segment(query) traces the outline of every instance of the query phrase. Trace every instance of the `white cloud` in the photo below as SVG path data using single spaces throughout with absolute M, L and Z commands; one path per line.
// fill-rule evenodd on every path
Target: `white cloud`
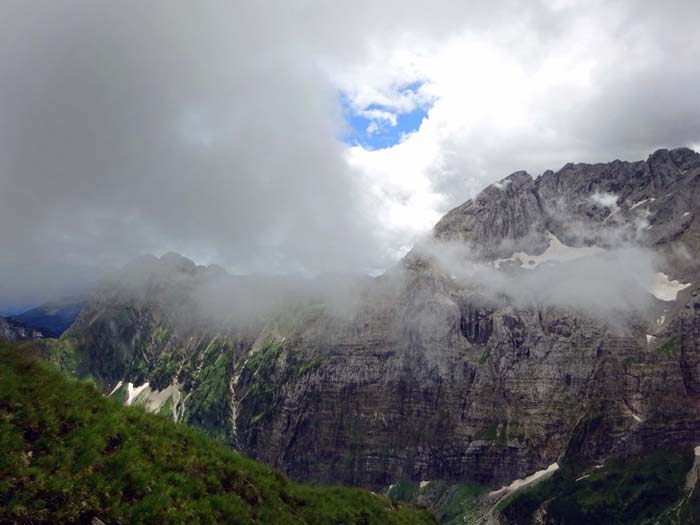
M 4 251 L 18 261 L 52 261 L 107 266 L 122 263 L 139 252 L 177 250 L 202 262 L 215 262 L 235 271 L 296 271 L 386 267 L 447 210 L 515 170 L 528 169 L 533 175 L 568 162 L 642 158 L 656 147 L 700 144 L 700 130 L 698 1 L 617 3 L 558 1 L 440 2 L 431 5 L 413 0 L 359 1 L 352 4 L 309 0 L 262 3 L 202 1 L 195 5 L 162 1 L 99 3 L 77 0 L 3 2 L 0 14 L 8 22 L 0 52 L 0 230 Z M 341 92 L 354 110 L 370 118 L 369 133 L 395 124 L 398 116 L 421 107 L 428 111 L 419 129 L 391 148 L 374 151 L 339 143 L 343 125 Z
M 485 186 L 511 172 L 527 166 L 522 151 L 520 159 L 511 157 L 493 162 L 489 157 L 509 150 L 508 142 L 538 139 L 545 145 L 556 138 L 556 132 L 542 125 L 535 112 L 539 101 L 556 89 L 568 89 L 567 94 L 587 88 L 591 63 L 567 61 L 564 57 L 548 57 L 535 71 L 530 71 L 497 45 L 467 34 L 452 39 L 430 51 L 418 49 L 413 52 L 403 49 L 387 62 L 395 68 L 364 67 L 359 69 L 355 80 L 362 88 L 362 104 L 380 103 L 395 107 L 400 105 L 391 101 L 389 91 L 370 87 L 374 81 L 382 87 L 388 83 L 387 76 L 393 74 L 395 86 L 421 77 L 421 91 L 434 102 L 420 128 L 392 148 L 370 151 L 358 146 L 350 148 L 347 157 L 350 163 L 364 174 L 363 180 L 384 203 L 386 227 L 398 229 L 406 240 L 425 233 L 444 212 L 472 196 Z M 545 169 L 548 158 L 535 167 Z M 370 98 L 372 93 L 378 93 L 377 99 Z M 402 95 L 395 91 L 398 100 Z M 377 77 L 370 76 L 376 70 Z
M 405 40 L 373 50 L 364 63 L 331 76 L 339 89 L 350 94 L 358 107 L 374 104 L 402 108 L 402 93 L 395 87 L 421 81 L 420 91 L 432 104 L 420 128 L 389 149 L 368 151 L 353 146 L 346 155 L 352 165 L 365 174 L 364 180 L 385 203 L 379 208 L 393 211 L 383 215 L 385 227 L 406 239 L 428 231 L 437 217 L 511 172 L 524 169 L 536 176 L 546 169 L 557 169 L 568 162 L 604 162 L 619 158 L 638 161 L 657 147 L 681 147 L 700 135 L 700 126 L 689 122 L 700 115 L 700 100 L 688 87 L 690 80 L 671 73 L 660 82 L 659 73 L 671 67 L 700 81 L 700 71 L 688 50 L 700 51 L 700 38 L 683 43 L 667 30 L 674 23 L 689 30 L 690 13 L 700 14 L 697 5 L 679 3 L 676 10 L 687 13 L 682 21 L 665 8 L 642 2 L 633 9 L 621 4 L 589 3 L 559 0 L 525 14 L 508 16 L 483 27 L 468 24 L 442 38 Z M 650 115 L 646 96 L 657 83 L 665 103 Z M 679 100 L 664 99 L 674 92 Z M 608 198 L 603 205 L 613 207 Z
M 596 192 L 591 195 L 590 199 L 593 203 L 609 209 L 617 209 L 618 196 L 612 193 L 602 192 Z

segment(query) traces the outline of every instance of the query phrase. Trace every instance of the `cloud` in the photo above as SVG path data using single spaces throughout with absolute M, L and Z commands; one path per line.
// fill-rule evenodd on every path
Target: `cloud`
M 608 162 L 615 159 L 640 160 L 657 148 L 697 144 L 700 133 L 700 103 L 691 86 L 700 79 L 700 66 L 692 57 L 700 54 L 700 39 L 680 37 L 694 33 L 692 27 L 700 17 L 700 6 L 693 2 L 675 2 L 667 7 L 652 3 L 553 2 L 503 16 L 497 24 L 487 25 L 484 32 L 475 24 L 449 36 L 442 44 L 430 46 L 421 42 L 377 57 L 376 75 L 355 76 L 360 85 L 374 82 L 383 87 L 391 75 L 422 81 L 422 89 L 436 99 L 418 132 L 386 151 L 351 151 L 351 157 L 379 180 L 396 172 L 406 173 L 407 187 L 425 178 L 443 213 L 507 174 L 524 168 L 535 176 L 547 169 L 557 169 L 568 162 Z M 372 74 L 374 67 L 365 65 L 361 71 Z M 372 99 L 365 96 L 362 103 L 371 104 Z M 379 165 L 383 174 L 375 174 Z
M 700 144 L 699 64 L 700 40 L 694 36 L 700 8 L 696 2 L 649 3 L 523 2 L 513 0 L 491 3 L 443 2 L 429 6 L 419 1 L 354 2 L 173 2 L 9 1 L 0 6 L 5 25 L 0 44 L 0 231 L 6 269 L 24 261 L 108 267 L 120 265 L 138 253 L 176 250 L 203 262 L 216 262 L 235 272 L 319 272 L 330 270 L 378 271 L 390 265 L 449 208 L 469 198 L 486 185 L 519 168 L 537 172 L 569 162 L 642 158 L 658 145 Z M 343 127 L 342 93 L 357 111 L 384 111 L 398 119 L 418 107 L 428 110 L 417 132 L 405 134 L 394 147 L 371 151 L 339 142 Z M 393 124 L 391 117 L 377 114 L 372 122 Z M 2 280 L 18 277 L 5 271 Z
M 618 196 L 612 193 L 602 192 L 595 192 L 591 195 L 590 199 L 593 203 L 606 208 L 612 209 L 616 209 L 617 207 Z
M 658 258 L 652 250 L 629 243 L 621 243 L 604 250 L 600 249 L 582 248 L 580 257 L 573 257 L 566 253 L 560 258 L 555 257 L 531 268 L 521 268 L 519 261 L 508 266 L 501 263 L 497 269 L 492 262 L 479 261 L 465 244 L 461 243 L 426 240 L 416 246 L 415 254 L 432 259 L 459 285 L 480 292 L 496 301 L 505 298 L 511 303 L 521 307 L 532 306 L 550 306 L 583 311 L 590 316 L 628 315 L 632 313 L 646 313 L 653 305 L 652 291 L 657 274 Z
M 9 4 L 3 17 L 16 23 L 0 55 L 2 69 L 0 149 L 0 219 L 2 237 L 17 258 L 62 257 L 73 263 L 121 264 L 139 252 L 175 249 L 243 271 L 289 271 L 365 267 L 379 255 L 371 233 L 374 225 L 364 198 L 342 156 L 344 146 L 335 140 L 335 92 L 311 60 L 301 60 L 305 48 L 295 45 L 291 34 L 275 36 L 264 11 L 219 4 L 175 7 L 171 4 L 65 2 L 31 6 Z

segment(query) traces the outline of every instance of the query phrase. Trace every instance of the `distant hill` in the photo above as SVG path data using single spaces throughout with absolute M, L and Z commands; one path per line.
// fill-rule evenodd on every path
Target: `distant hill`
M 84 297 L 72 297 L 61 300 L 48 302 L 37 307 L 28 310 L 18 315 L 12 316 L 10 318 L 25 327 L 40 331 L 47 337 L 60 337 L 63 333 L 73 322 L 77 317 L 88 300 Z
M 311 487 L 291 482 L 280 473 L 242 456 L 196 431 L 135 407 L 124 407 L 100 395 L 90 383 L 70 381 L 36 357 L 42 352 L 30 342 L 16 347 L 0 341 L 0 523 L 167 523 L 422 524 L 437 523 L 428 512 L 360 489 L 333 487 Z
M 24 325 L 9 318 L 0 317 L 0 341 L 6 341 L 13 342 L 31 339 L 41 339 L 44 335 L 39 331 L 24 326 Z

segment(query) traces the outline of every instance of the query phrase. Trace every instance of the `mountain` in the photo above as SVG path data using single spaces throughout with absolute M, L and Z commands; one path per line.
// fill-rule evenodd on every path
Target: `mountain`
M 620 458 L 639 458 L 663 448 L 679 449 L 700 445 L 700 222 L 700 156 L 690 149 L 658 150 L 645 161 L 569 165 L 534 178 L 523 171 L 512 174 L 450 212 L 435 226 L 433 238 L 416 247 L 395 267 L 373 280 L 350 277 L 323 282 L 263 277 L 233 277 L 216 268 L 202 267 L 175 254 L 139 259 L 101 285 L 61 340 L 46 342 L 51 360 L 80 375 L 92 376 L 104 393 L 200 428 L 228 444 L 298 480 L 357 485 L 380 491 L 406 483 L 440 482 L 450 486 L 481 487 L 476 493 L 488 493 L 554 466 L 579 465 L 583 476 Z
M 11 316 L 11 319 L 22 326 L 39 331 L 47 337 L 60 337 L 63 333 L 75 320 L 87 301 L 87 297 L 69 297 L 61 300 L 53 301 L 37 306 L 17 315 Z
M 15 347 L 0 342 L 0 523 L 291 523 L 423 524 L 435 523 L 428 512 L 358 489 L 335 487 L 310 487 L 290 482 L 283 475 L 238 454 L 192 430 L 137 408 L 126 408 L 99 395 L 91 385 L 69 381 L 37 359 L 37 350 L 30 345 Z
M 0 341 L 8 341 L 13 342 L 32 339 L 39 339 L 43 337 L 43 333 L 35 329 L 26 327 L 25 325 L 10 318 L 0 317 Z

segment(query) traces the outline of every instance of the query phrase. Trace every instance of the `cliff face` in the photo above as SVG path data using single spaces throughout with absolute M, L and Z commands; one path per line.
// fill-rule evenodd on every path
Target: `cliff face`
M 212 317 L 202 307 L 200 290 L 229 286 L 229 298 L 217 303 L 219 312 L 246 310 L 236 299 L 258 289 L 264 294 L 278 285 L 231 277 L 173 256 L 143 260 L 103 286 L 64 337 L 105 391 L 198 426 L 297 479 L 385 487 L 397 479 L 469 481 L 496 487 L 561 461 L 597 462 L 663 445 L 700 444 L 700 229 L 696 217 L 700 210 L 700 155 L 686 149 L 656 151 L 647 161 L 567 166 L 534 179 L 524 172 L 515 173 L 449 213 L 435 227 L 435 247 L 415 250 L 382 277 L 350 283 L 355 297 L 351 308 L 337 309 L 314 292 L 245 320 L 239 315 Z M 634 246 L 654 264 L 654 282 L 642 283 L 617 307 L 580 308 L 575 294 L 586 295 L 587 281 L 564 297 L 546 295 L 542 302 L 533 284 L 547 282 L 549 271 L 597 254 L 605 262 L 619 245 Z M 466 249 L 470 260 L 441 258 L 441 245 Z M 473 279 L 452 275 L 456 264 L 482 268 Z M 530 278 L 524 294 L 508 288 Z M 147 380 L 148 388 L 133 394 Z
M 41 331 L 32 328 L 29 328 L 18 322 L 10 318 L 0 317 L 0 341 L 6 341 L 13 342 L 31 339 L 38 339 L 44 337 Z

